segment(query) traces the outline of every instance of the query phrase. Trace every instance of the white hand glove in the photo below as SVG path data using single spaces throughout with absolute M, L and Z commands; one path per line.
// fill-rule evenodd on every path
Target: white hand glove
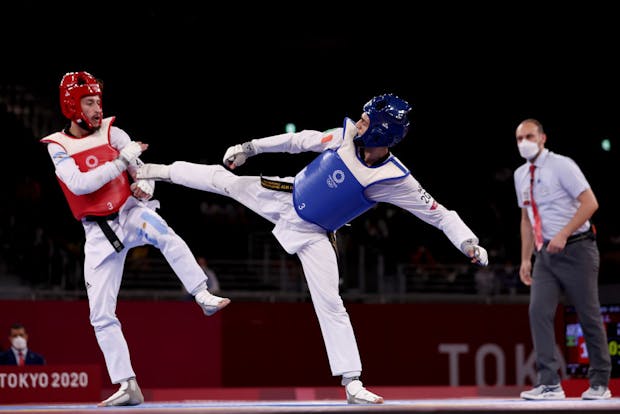
M 252 156 L 256 155 L 255 149 L 251 142 L 247 142 L 229 147 L 226 152 L 223 158 L 223 164 L 231 169 L 243 165 L 247 159 Z
M 141 179 L 131 184 L 132 194 L 137 198 L 143 201 L 147 201 L 151 199 L 154 193 L 155 185 L 155 180 L 149 180 Z
M 126 167 L 133 161 L 141 155 L 142 151 L 141 145 L 137 142 L 133 141 L 128 144 L 121 150 L 118 158 L 124 163 Z
M 473 240 L 470 239 L 465 241 L 461 244 L 461 248 L 462 252 L 472 259 L 472 262 L 481 266 L 488 266 L 488 254 L 486 250 L 482 247 L 476 244 Z

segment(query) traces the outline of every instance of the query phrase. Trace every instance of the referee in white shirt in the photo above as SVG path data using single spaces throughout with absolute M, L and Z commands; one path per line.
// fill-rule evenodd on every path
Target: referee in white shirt
M 534 119 L 526 119 L 519 124 L 516 130 L 516 139 L 520 155 L 528 161 L 514 171 L 514 181 L 518 204 L 521 209 L 521 254 L 520 277 L 523 283 L 531 287 L 529 317 L 537 368 L 538 380 L 534 389 L 520 393 L 523 399 L 564 399 L 565 395 L 560 383 L 559 362 L 556 356 L 556 341 L 554 327 L 555 314 L 563 292 L 576 310 L 586 343 L 590 366 L 588 372 L 590 387 L 582 395 L 582 399 L 607 399 L 612 397 L 608 387 L 611 370 L 611 362 L 606 335 L 601 318 L 598 285 L 598 276 L 600 259 L 594 229 L 589 220 L 598 208 L 598 202 L 587 180 L 579 167 L 572 159 L 552 152 L 545 148 L 546 136 L 540 122 Z M 542 246 L 536 250 L 535 235 L 536 211 L 542 224 Z M 536 259 L 532 268 L 532 254 Z

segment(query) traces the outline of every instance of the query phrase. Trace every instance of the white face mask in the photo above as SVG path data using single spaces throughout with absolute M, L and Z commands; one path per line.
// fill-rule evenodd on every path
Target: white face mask
M 518 145 L 519 152 L 521 156 L 527 160 L 531 160 L 533 158 L 538 154 L 539 150 L 538 143 L 523 139 Z
M 26 348 L 27 344 L 27 343 L 26 339 L 20 336 L 19 336 L 12 338 L 11 342 L 13 347 L 17 349 L 18 350 L 23 350 Z

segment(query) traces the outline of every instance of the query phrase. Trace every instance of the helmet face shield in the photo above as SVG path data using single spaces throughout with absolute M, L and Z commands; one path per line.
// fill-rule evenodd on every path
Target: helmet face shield
M 81 125 L 86 125 L 90 130 L 93 126 L 83 113 L 81 109 L 81 99 L 86 96 L 91 96 L 96 95 L 100 97 L 102 96 L 101 86 L 97 79 L 87 72 L 70 72 L 65 74 L 62 79 L 60 85 L 60 103 L 62 112 L 65 117 Z
M 355 138 L 354 141 L 360 145 L 366 147 L 392 147 L 402 140 L 406 135 L 408 131 L 410 123 L 408 117 L 411 107 L 408 102 L 392 94 L 384 94 L 375 97 L 365 104 L 363 110 L 369 117 L 370 123 L 368 128 L 364 134 Z

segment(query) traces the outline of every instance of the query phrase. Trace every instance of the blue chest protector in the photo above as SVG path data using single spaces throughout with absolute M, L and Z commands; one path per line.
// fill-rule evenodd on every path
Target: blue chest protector
M 336 150 L 329 149 L 323 152 L 300 172 L 295 176 L 293 198 L 296 211 L 302 219 L 316 224 L 328 231 L 334 231 L 374 206 L 377 203 L 366 198 L 363 191 L 371 185 L 386 180 L 401 178 L 410 173 L 395 157 L 391 156 L 381 165 L 369 167 L 359 159 L 353 141 L 356 131 L 354 123 L 350 119 L 345 119 L 345 127 L 343 131 L 343 145 Z

